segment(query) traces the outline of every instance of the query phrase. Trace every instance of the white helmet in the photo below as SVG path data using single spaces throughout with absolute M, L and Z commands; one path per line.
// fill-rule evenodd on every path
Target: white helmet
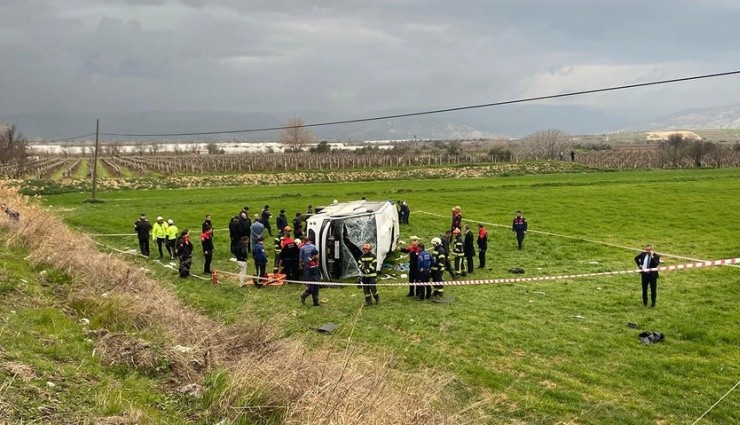
M 435 246 L 441 245 L 442 242 L 440 238 L 438 237 L 433 237 L 431 241 L 434 247 Z

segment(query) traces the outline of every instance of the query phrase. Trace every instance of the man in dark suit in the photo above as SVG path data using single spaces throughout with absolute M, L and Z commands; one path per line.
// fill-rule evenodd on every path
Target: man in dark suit
M 643 304 L 647 307 L 647 289 L 649 284 L 651 295 L 651 307 L 655 307 L 657 294 L 657 281 L 659 274 L 657 270 L 648 271 L 658 267 L 660 263 L 660 256 L 656 253 L 654 253 L 652 245 L 648 244 L 642 253 L 638 254 L 634 259 L 640 271 L 642 287 L 642 296 Z

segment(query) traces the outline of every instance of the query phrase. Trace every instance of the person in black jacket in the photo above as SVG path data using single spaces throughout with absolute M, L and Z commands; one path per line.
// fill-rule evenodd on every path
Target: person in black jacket
M 261 212 L 261 221 L 265 228 L 268 232 L 269 236 L 273 236 L 272 235 L 270 220 L 272 214 L 269 210 L 269 205 L 265 205 L 262 211 Z
M 236 246 L 240 238 L 239 229 L 239 217 L 237 216 L 232 217 L 228 226 L 229 230 L 230 240 L 230 251 L 232 255 L 236 256 Z
M 209 225 L 205 225 L 201 237 L 201 241 L 204 257 L 204 274 L 211 274 L 212 272 L 210 268 L 213 256 L 213 251 L 214 247 L 213 240 L 213 230 Z
M 473 273 L 474 266 L 473 261 L 475 254 L 474 240 L 474 236 L 468 225 L 464 225 L 465 232 L 464 241 L 464 255 L 466 259 L 467 267 L 467 274 Z
M 193 244 L 191 243 L 188 229 L 184 229 L 181 233 L 180 237 L 177 240 L 177 244 L 175 252 L 180 262 L 178 271 L 181 278 L 187 278 L 190 273 L 190 269 L 192 262 L 192 258 Z
M 400 209 L 402 217 L 400 220 L 400 224 L 409 224 L 410 212 L 410 208 L 407 203 L 408 202 L 403 201 L 401 204 Z
M 279 237 L 282 237 L 283 233 L 283 229 L 287 226 L 288 226 L 288 220 L 284 209 L 281 209 L 279 214 L 276 220 L 276 225 Z
M 647 244 L 643 252 L 637 255 L 634 260 L 640 270 L 642 289 L 642 295 L 643 305 L 647 307 L 647 288 L 650 287 L 651 297 L 651 307 L 655 307 L 657 295 L 657 279 L 659 278 L 659 274 L 657 270 L 650 270 L 658 267 L 660 263 L 660 255 L 654 253 L 652 245 Z
M 249 239 L 251 236 L 251 227 L 252 223 L 245 211 L 241 211 L 239 219 L 238 226 L 237 225 L 239 238 L 240 239 L 245 236 Z M 248 253 L 251 253 L 251 245 L 247 244 Z
M 205 232 L 207 227 L 211 229 L 212 231 L 213 227 L 210 214 L 206 214 L 208 215 L 205 215 L 204 221 L 202 224 L 202 232 Z
M 451 258 L 451 251 L 450 247 L 452 238 L 452 230 L 446 230 L 444 234 L 441 238 L 441 244 L 444 250 L 445 254 L 445 269 L 449 272 L 453 279 L 457 276 L 452 266 L 450 258 Z
M 518 248 L 520 250 L 522 249 L 523 243 L 524 238 L 527 232 L 528 226 L 526 218 L 523 217 L 521 211 L 517 210 L 516 215 L 512 223 L 512 231 L 516 233 Z
M 139 244 L 140 250 L 142 255 L 149 257 L 150 251 L 149 243 L 150 233 L 152 229 L 151 223 L 147 220 L 146 215 L 142 213 L 139 218 L 134 224 L 134 227 L 138 237 Z

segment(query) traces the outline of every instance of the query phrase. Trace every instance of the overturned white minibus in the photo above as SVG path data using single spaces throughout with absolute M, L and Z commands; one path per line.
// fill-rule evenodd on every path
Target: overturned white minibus
M 378 261 L 378 271 L 382 266 L 383 262 L 388 253 L 395 250 L 399 236 L 399 221 L 396 205 L 389 201 L 375 202 L 363 200 L 345 203 L 333 203 L 307 218 L 307 230 L 309 237 L 313 238 L 320 253 L 323 278 L 329 280 L 356 277 L 360 275 L 357 263 L 361 255 L 361 247 L 363 243 L 370 243 Z

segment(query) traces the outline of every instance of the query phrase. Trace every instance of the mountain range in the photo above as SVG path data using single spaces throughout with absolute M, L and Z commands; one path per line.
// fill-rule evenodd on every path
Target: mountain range
M 570 134 L 598 134 L 619 131 L 648 131 L 683 129 L 717 129 L 740 128 L 740 103 L 706 108 L 686 110 L 640 123 L 625 123 L 619 118 L 593 108 L 575 105 L 511 105 L 500 108 L 484 108 L 408 117 L 389 118 L 338 125 L 316 126 L 310 128 L 319 140 L 353 141 L 374 140 L 432 139 L 518 138 L 542 129 L 557 129 Z M 100 115 L 102 133 L 149 134 L 158 133 L 194 133 L 282 127 L 289 117 L 299 117 L 307 124 L 404 114 L 414 112 L 410 110 L 383 110 L 360 116 L 341 117 L 334 113 L 322 111 L 294 111 L 279 113 L 213 111 L 152 111 Z M 11 115 L 0 115 L 0 122 L 14 123 L 22 134 L 30 140 L 49 140 L 79 136 L 95 132 L 96 115 L 91 113 L 26 113 Z M 273 130 L 203 135 L 188 135 L 168 137 L 148 137 L 104 136 L 103 140 L 121 139 L 154 140 L 278 140 L 280 131 Z

